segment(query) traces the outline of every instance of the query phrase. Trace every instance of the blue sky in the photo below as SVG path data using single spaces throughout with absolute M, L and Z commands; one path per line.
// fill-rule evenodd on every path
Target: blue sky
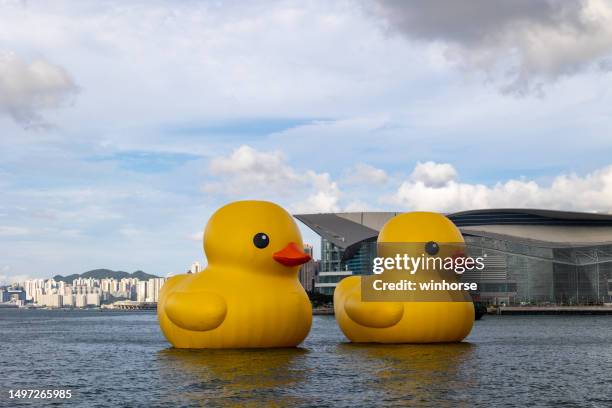
M 162 275 L 184 271 L 193 260 L 203 260 L 200 235 L 212 211 L 227 202 L 245 198 L 274 200 L 292 212 L 384 210 L 423 210 L 448 211 L 492 207 L 533 207 L 612 212 L 612 73 L 612 4 L 608 1 L 515 1 L 491 7 L 487 1 L 470 0 L 458 11 L 452 1 L 405 2 L 357 0 L 333 2 L 112 2 L 3 2 L 0 12 L 0 281 L 74 273 L 102 267 L 132 271 L 138 269 Z M 305 240 L 316 244 L 316 236 L 304 228 Z

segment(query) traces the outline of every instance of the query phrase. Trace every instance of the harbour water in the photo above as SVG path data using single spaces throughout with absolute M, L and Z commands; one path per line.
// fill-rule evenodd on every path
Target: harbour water
M 337 327 L 333 316 L 315 316 L 310 335 L 299 349 L 198 351 L 171 349 L 159 329 L 153 312 L 81 310 L 42 310 L 0 309 L 0 405 L 69 406 L 104 407 L 258 406 L 327 407 L 394 406 L 468 407 L 479 406 L 525 407 L 610 407 L 612 403 L 612 316 L 487 316 L 477 323 L 464 343 L 437 345 L 350 345 Z M 10 389 L 71 389 L 71 400 L 9 400 Z

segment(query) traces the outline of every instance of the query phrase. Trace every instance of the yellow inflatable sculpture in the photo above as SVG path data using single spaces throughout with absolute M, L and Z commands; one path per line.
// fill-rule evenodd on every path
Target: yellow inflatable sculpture
M 293 347 L 302 342 L 309 332 L 312 318 L 312 308 L 306 293 L 297 279 L 299 265 L 310 260 L 310 256 L 304 253 L 301 235 L 293 219 L 284 209 L 270 202 L 256 201 L 240 201 L 226 205 L 213 214 L 206 227 L 204 235 L 204 248 L 208 261 L 208 267 L 200 273 L 178 275 L 169 279 L 162 288 L 158 305 L 158 316 L 161 328 L 168 341 L 176 348 L 246 348 Z
M 474 306 L 467 292 L 459 291 L 461 298 L 443 292 L 437 295 L 437 301 L 362 301 L 362 280 L 368 277 L 352 276 L 342 280 L 335 289 L 334 298 L 334 308 L 337 321 L 344 334 L 353 342 L 396 343 L 425 343 L 458 342 L 465 338 L 471 330 L 474 319 Z M 423 242 L 437 250 L 438 243 L 464 244 L 463 238 L 457 227 L 447 218 L 440 214 L 425 212 L 414 212 L 399 215 L 391 219 L 383 227 L 378 237 L 379 257 L 381 245 L 400 243 L 408 248 L 413 243 L 411 256 L 417 256 L 432 252 Z M 424 271 L 417 271 L 412 277 L 429 280 L 433 275 L 426 276 Z

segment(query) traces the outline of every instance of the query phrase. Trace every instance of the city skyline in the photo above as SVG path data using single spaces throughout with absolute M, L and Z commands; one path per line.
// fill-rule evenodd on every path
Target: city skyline
M 44 278 L 25 279 L 4 284 L 0 283 L 0 306 L 4 303 L 12 303 L 20 307 L 31 305 L 43 307 L 62 308 L 70 308 L 97 307 L 117 301 L 133 301 L 137 303 L 156 303 L 159 297 L 159 293 L 165 281 L 174 274 L 161 277 L 145 273 L 140 270 L 130 273 L 105 269 L 97 269 L 78 274 L 71 281 L 69 276 L 56 275 L 52 277 Z M 310 292 L 314 290 L 316 276 L 321 262 L 312 258 L 309 262 L 301 266 L 298 272 L 298 279 L 306 291 Z M 183 274 L 195 274 L 204 271 L 206 264 L 202 265 L 196 259 Z M 313 245 L 304 244 L 304 251 L 313 256 Z M 91 276 L 92 272 L 98 275 L 107 273 L 106 277 L 99 278 Z M 107 274 L 128 274 L 123 277 L 109 276 Z
M 202 256 L 202 231 L 210 215 L 223 204 L 242 198 L 276 201 L 292 213 L 428 210 L 450 212 L 483 208 L 524 207 L 599 212 L 612 211 L 612 147 L 609 136 L 611 103 L 612 7 L 607 1 L 521 2 L 504 8 L 474 1 L 471 7 L 453 7 L 451 2 L 417 2 L 409 7 L 401 2 L 248 2 L 243 4 L 138 2 L 4 2 L 1 6 L 0 85 L 0 281 L 47 276 L 51 270 L 72 273 L 101 266 L 113 269 L 144 269 L 160 276 Z M 304 241 L 318 249 L 318 238 L 302 226 Z
M 140 303 L 156 303 L 159 297 L 159 293 L 167 278 L 163 277 L 155 277 L 144 280 L 132 277 L 119 279 L 111 278 L 77 278 L 68 282 L 52 278 L 42 279 L 30 279 L 15 283 L 9 287 L 0 287 L 1 298 L 0 303 L 11 303 L 20 307 L 29 306 L 55 308 L 75 308 L 96 307 L 111 304 L 117 301 L 134 301 Z

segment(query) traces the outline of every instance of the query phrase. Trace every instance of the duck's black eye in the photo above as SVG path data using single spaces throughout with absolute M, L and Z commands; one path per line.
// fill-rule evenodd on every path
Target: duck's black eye
M 267 234 L 263 233 L 257 233 L 253 238 L 253 242 L 256 247 L 261 249 L 266 248 L 269 244 L 269 237 Z
M 432 256 L 437 254 L 439 251 L 439 246 L 436 242 L 432 241 L 430 241 L 425 244 L 425 249 L 426 253 Z

